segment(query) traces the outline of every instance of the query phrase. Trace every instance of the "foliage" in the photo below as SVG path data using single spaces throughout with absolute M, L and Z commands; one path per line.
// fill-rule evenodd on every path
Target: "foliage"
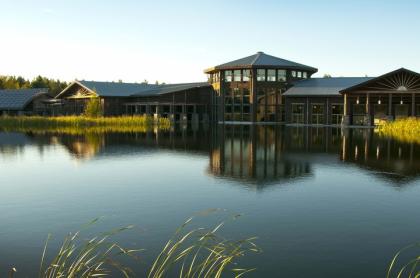
M 92 97 L 88 102 L 85 108 L 84 115 L 87 117 L 94 117 L 92 118 L 102 117 L 103 115 L 103 110 L 100 98 L 96 97 Z
M 407 246 L 396 253 L 391 262 L 387 274 L 386 278 L 394 277 L 401 278 L 399 277 L 416 278 L 420 277 L 420 256 L 418 255 L 413 258 L 408 259 L 402 266 L 398 267 L 397 266 L 398 261 L 405 252 L 409 251 L 413 251 L 420 248 L 420 243 L 418 243 Z
M 169 240 L 150 267 L 142 263 L 138 265 L 146 269 L 149 278 L 168 277 L 181 277 L 185 278 L 194 277 L 220 277 L 231 273 L 230 277 L 240 277 L 254 270 L 237 267 L 237 260 L 250 252 L 261 252 L 254 242 L 255 238 L 246 239 L 237 241 L 227 240 L 219 236 L 218 232 L 225 222 L 220 223 L 212 229 L 202 228 L 189 228 L 194 217 L 185 222 L 182 226 L 178 228 L 174 236 Z M 127 249 L 111 241 L 111 237 L 119 233 L 133 228 L 133 226 L 127 226 L 92 238 L 83 240 L 80 231 L 68 234 L 64 239 L 59 250 L 51 255 L 48 246 L 52 235 L 48 236 L 42 253 L 39 274 L 39 278 L 57 278 L 61 277 L 74 278 L 101 277 L 114 275 L 117 271 L 124 277 L 136 277 L 135 273 L 120 262 L 129 258 L 139 260 L 137 254 L 145 249 Z M 100 219 L 96 219 L 85 225 L 89 227 Z M 11 272 L 11 276 L 17 271 L 14 267 Z
M 167 243 L 154 262 L 148 274 L 148 278 L 158 278 L 176 276 L 185 278 L 200 277 L 215 277 L 219 278 L 223 274 L 230 272 L 230 276 L 239 277 L 256 269 L 249 269 L 236 267 L 236 261 L 250 252 L 259 252 L 261 251 L 254 242 L 256 238 L 251 238 L 235 241 L 227 240 L 221 237 L 217 234 L 218 230 L 224 225 L 224 221 L 212 229 L 197 228 L 186 230 L 186 228 L 193 218 L 190 218 L 178 229 L 173 237 Z
M 165 118 L 160 118 L 158 122 L 154 121 L 153 117 L 147 116 L 133 116 L 111 117 L 99 117 L 95 118 L 82 116 L 66 116 L 54 117 L 32 116 L 18 116 L 16 117 L 4 116 L 0 118 L 0 129 L 7 131 L 30 131 L 47 132 L 82 133 L 86 132 L 125 131 L 137 131 L 142 132 L 153 127 L 164 129 L 168 129 L 171 125 L 170 120 Z
M 388 122 L 383 125 L 378 127 L 378 131 L 381 136 L 390 137 L 394 138 L 400 141 L 411 143 L 420 143 L 420 119 L 416 118 L 405 118 L 407 119 L 402 119 L 391 122 Z
M 0 76 L 0 89 L 16 89 L 39 88 L 48 88 L 50 93 L 55 96 L 65 88 L 67 87 L 67 83 L 59 80 L 50 79 L 42 76 L 38 76 L 31 81 L 24 78 L 20 76 L 17 77 L 13 76 Z

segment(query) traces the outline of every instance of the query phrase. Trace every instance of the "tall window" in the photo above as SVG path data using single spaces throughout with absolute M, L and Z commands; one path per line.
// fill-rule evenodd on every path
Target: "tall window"
M 266 81 L 266 70 L 264 69 L 257 69 L 257 81 Z
M 292 71 L 291 73 L 293 78 L 297 77 L 296 76 L 296 71 Z
M 311 119 L 312 124 L 324 124 L 324 105 L 322 104 L 313 104 L 312 107 L 312 119 Z
M 282 82 L 286 82 L 286 78 L 287 78 L 286 74 L 286 70 L 278 70 L 278 74 L 277 81 Z
M 307 79 L 308 78 L 307 73 L 308 72 L 303 72 L 302 74 L 304 79 Z
M 241 80 L 241 70 L 234 70 L 233 77 L 234 75 L 234 79 L 233 80 L 237 82 L 240 82 Z
M 298 104 L 292 104 L 292 123 L 296 123 L 300 124 L 304 123 L 304 104 L 296 103 Z
M 302 78 L 302 72 L 298 71 L 297 73 L 297 77 L 300 78 Z
M 225 71 L 225 82 L 232 82 L 232 71 L 228 70 L 229 71 Z
M 276 81 L 276 70 L 272 69 L 268 69 L 267 72 L 267 81 L 273 82 Z
M 244 70 L 243 71 L 243 80 L 244 82 L 248 82 L 250 79 L 250 70 L 248 69 Z

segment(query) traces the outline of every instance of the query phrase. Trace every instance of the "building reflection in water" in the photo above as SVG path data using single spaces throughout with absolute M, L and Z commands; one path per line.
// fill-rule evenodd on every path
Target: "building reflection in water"
M 176 151 L 209 158 L 208 173 L 218 178 L 234 180 L 246 184 L 252 183 L 259 189 L 271 184 L 289 183 L 298 178 L 307 178 L 313 176 L 317 165 L 328 165 L 342 167 L 346 165 L 355 165 L 364 171 L 391 182 L 398 186 L 416 178 L 420 175 L 420 145 L 400 142 L 391 139 L 379 137 L 372 129 L 343 129 L 338 128 L 235 125 L 219 126 L 199 128 L 175 127 L 168 131 L 154 130 L 143 133 L 97 133 L 77 135 L 64 134 L 0 133 L 0 158 L 9 159 L 25 151 L 25 146 L 36 146 L 42 154 L 45 148 L 51 145 L 61 145 L 75 158 L 79 160 L 103 158 L 110 159 L 117 156 L 136 155 L 164 150 Z

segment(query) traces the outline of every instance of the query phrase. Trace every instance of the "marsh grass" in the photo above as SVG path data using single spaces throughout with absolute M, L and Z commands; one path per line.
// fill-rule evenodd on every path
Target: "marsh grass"
M 393 277 L 400 278 L 404 277 L 409 278 L 420 278 L 420 255 L 415 255 L 408 259 L 403 259 L 404 262 L 401 264 L 398 262 L 401 258 L 406 252 L 411 251 L 417 252 L 420 251 L 420 243 L 410 244 L 412 245 L 407 246 L 396 253 L 391 262 L 388 269 L 387 276 L 385 277 L 389 278 Z
M 88 239 L 82 239 L 81 232 L 86 228 L 96 223 L 99 219 L 94 220 L 86 225 L 81 231 L 68 234 L 64 239 L 58 251 L 53 252 L 49 251 L 49 243 L 52 235 L 48 236 L 42 253 L 39 274 L 39 278 L 55 278 L 64 277 L 69 278 L 106 277 L 104 276 L 115 277 L 116 273 L 120 273 L 121 277 L 137 277 L 131 269 L 125 266 L 121 262 L 131 258 L 148 273 L 147 278 L 174 277 L 192 278 L 219 277 L 223 275 L 230 277 L 241 277 L 255 269 L 240 268 L 237 261 L 251 252 L 257 253 L 261 251 L 254 242 L 256 238 L 251 238 L 240 240 L 227 240 L 219 235 L 219 231 L 227 221 L 240 217 L 237 215 L 224 221 L 212 228 L 195 228 L 190 225 L 196 216 L 190 218 L 178 228 L 172 238 L 167 242 L 150 267 L 147 267 L 145 263 L 141 263 L 137 254 L 144 249 L 127 249 L 112 241 L 112 236 L 133 228 L 133 226 L 128 226 Z M 12 277 L 17 270 L 13 269 Z
M 0 128 L 5 131 L 40 131 L 57 132 L 70 131 L 111 132 L 128 132 L 126 131 L 141 132 L 154 127 L 165 129 L 169 128 L 171 125 L 170 120 L 165 118 L 161 118 L 156 122 L 151 116 L 132 116 L 110 117 L 97 117 L 75 116 L 46 117 L 38 116 L 18 116 L 14 117 L 4 116 L 0 118 Z
M 386 137 L 390 137 L 403 142 L 412 143 L 416 143 L 420 144 L 420 118 L 408 118 L 406 119 L 402 119 L 391 122 L 386 123 L 378 127 L 378 131 L 381 136 Z

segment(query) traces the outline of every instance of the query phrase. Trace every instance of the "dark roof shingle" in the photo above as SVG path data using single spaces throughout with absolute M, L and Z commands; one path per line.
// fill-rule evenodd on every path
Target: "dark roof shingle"
M 373 79 L 370 77 L 334 77 L 332 78 L 312 78 L 296 82 L 293 87 L 287 90 L 284 94 L 286 96 L 328 96 L 335 95 L 339 96 L 341 91 L 345 89 L 367 81 Z
M 0 110 L 22 110 L 36 97 L 42 94 L 46 94 L 49 89 L 43 88 L 35 89 L 26 89 L 4 90 L 0 90 Z
M 205 70 L 205 72 L 211 72 L 216 70 L 229 69 L 239 68 L 262 67 L 271 67 L 292 69 L 305 70 L 314 73 L 318 71 L 316 68 L 305 65 L 273 56 L 260 52 L 256 53 L 256 54 L 236 60 L 216 66 L 216 67 Z

